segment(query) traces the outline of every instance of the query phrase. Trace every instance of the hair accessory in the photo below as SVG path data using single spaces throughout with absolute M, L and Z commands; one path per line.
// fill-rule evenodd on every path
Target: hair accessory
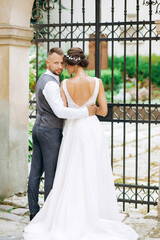
M 74 61 L 78 61 L 82 59 L 80 57 L 76 58 L 68 55 L 64 55 L 69 59 Z

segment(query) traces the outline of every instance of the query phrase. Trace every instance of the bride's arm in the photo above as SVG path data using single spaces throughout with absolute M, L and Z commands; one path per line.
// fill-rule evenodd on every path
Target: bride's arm
M 63 89 L 63 83 L 62 81 L 60 88 L 61 97 L 63 101 L 65 107 L 69 106 L 68 105 L 67 103 L 67 99 Z
M 99 115 L 103 116 L 104 117 L 107 115 L 108 111 L 107 103 L 105 95 L 104 87 L 102 81 L 103 80 L 99 80 L 99 91 L 97 99 L 98 101 L 99 107 L 97 107 L 97 109 L 96 114 Z

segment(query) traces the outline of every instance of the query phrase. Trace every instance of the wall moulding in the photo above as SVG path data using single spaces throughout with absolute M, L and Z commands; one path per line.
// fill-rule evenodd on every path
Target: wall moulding
M 156 28 L 157 34 L 160 35 L 160 20 L 155 20 Z
M 33 28 L 29 27 L 22 27 L 11 25 L 0 24 L 0 45 L 12 45 L 23 46 L 27 46 L 27 47 L 31 45 L 31 41 L 33 38 Z

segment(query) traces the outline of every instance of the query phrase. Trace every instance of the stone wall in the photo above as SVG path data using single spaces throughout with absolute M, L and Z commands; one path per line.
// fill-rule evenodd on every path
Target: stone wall
M 28 173 L 27 169 L 28 147 L 28 113 L 29 67 L 29 48 L 33 35 L 33 30 L 30 26 L 30 22 L 31 12 L 34 0 L 0 0 L 0 73 L 1 71 L 0 78 L 0 197 L 2 198 L 17 193 L 26 191 L 27 179 Z

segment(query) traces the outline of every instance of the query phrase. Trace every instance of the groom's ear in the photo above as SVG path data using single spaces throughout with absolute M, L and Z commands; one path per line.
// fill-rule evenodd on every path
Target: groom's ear
M 48 58 L 46 61 L 47 68 L 49 64 Z

